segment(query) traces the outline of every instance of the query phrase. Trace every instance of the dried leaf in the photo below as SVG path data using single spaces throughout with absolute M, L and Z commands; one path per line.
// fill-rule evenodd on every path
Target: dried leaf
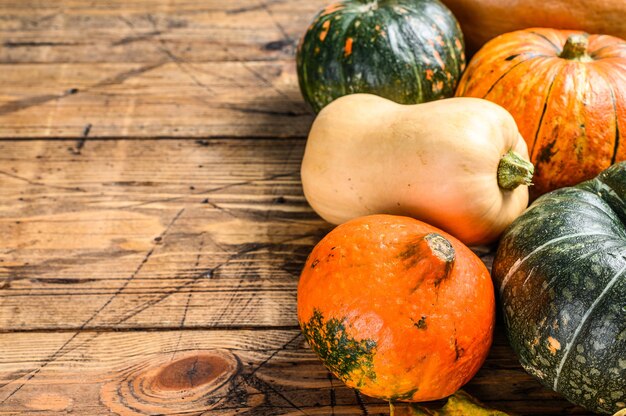
M 484 407 L 483 405 L 470 395 L 462 391 L 459 391 L 451 396 L 441 410 L 431 410 L 424 407 L 413 404 L 399 408 L 394 408 L 393 404 L 390 404 L 391 412 L 391 416 L 508 416 L 506 413 Z

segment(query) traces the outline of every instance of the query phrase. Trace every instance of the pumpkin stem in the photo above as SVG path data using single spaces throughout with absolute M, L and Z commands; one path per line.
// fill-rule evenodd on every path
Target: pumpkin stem
M 509 150 L 501 159 L 497 171 L 498 185 L 503 189 L 508 190 L 512 190 L 521 185 L 531 185 L 534 168 L 533 164 L 512 150 Z
M 452 245 L 446 238 L 441 235 L 437 233 L 429 233 L 424 237 L 429 247 L 436 256 L 445 263 L 450 263 L 454 262 L 455 258 L 455 251 Z
M 395 414 L 395 408 L 392 401 L 389 401 L 390 415 L 390 416 L 394 416 Z
M 578 34 L 573 34 L 568 37 L 561 53 L 559 57 L 566 59 L 580 61 L 589 61 L 593 59 L 587 53 L 588 45 L 588 34 L 584 33 L 576 33 Z

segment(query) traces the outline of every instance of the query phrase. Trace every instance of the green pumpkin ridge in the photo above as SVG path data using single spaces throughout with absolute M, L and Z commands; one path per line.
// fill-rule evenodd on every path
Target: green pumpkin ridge
M 376 351 L 376 342 L 371 339 L 363 339 L 358 341 L 346 333 L 345 319 L 341 320 L 333 318 L 326 321 L 320 309 L 314 309 L 313 314 L 307 323 L 301 323 L 302 331 L 307 341 L 329 370 L 341 380 L 345 382 L 356 377 L 357 388 L 361 386 L 368 380 L 375 381 L 376 377 L 373 367 L 373 361 Z

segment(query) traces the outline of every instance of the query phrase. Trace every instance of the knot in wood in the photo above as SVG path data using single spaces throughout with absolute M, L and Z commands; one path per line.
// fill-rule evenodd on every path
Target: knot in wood
M 114 412 L 120 414 L 145 414 L 204 411 L 212 407 L 207 402 L 207 395 L 221 395 L 229 389 L 229 383 L 238 371 L 239 363 L 236 357 L 227 350 L 212 350 L 210 351 L 191 351 L 173 360 L 171 353 L 162 355 L 127 369 L 102 387 L 101 394 L 102 402 Z
M 179 390 L 192 389 L 199 386 L 213 382 L 226 372 L 228 372 L 228 368 L 229 362 L 217 355 L 212 354 L 210 355 L 202 355 L 190 356 L 173 362 L 165 366 L 158 374 L 155 379 L 155 387 L 157 386 L 163 390 Z

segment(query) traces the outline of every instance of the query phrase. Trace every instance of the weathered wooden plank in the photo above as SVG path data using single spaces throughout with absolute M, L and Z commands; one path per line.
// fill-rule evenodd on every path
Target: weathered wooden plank
M 0 49 L 0 63 L 99 63 L 103 62 L 136 63 L 156 62 L 163 59 L 164 54 L 175 57 L 182 62 L 207 62 L 271 60 L 290 58 L 298 40 L 317 11 L 332 1 L 328 0 L 310 0 L 305 2 L 290 0 L 224 0 L 103 0 L 96 2 L 85 0 L 46 1 L 42 0 L 1 0 L 0 5 L 0 37 L 3 43 Z
M 117 141 L 90 140 L 83 142 L 0 142 L 0 236 L 0 331 L 43 329 L 275 326 L 295 326 L 295 291 L 299 272 L 311 247 L 332 227 L 313 214 L 303 197 L 298 172 L 303 148 L 303 140 Z
M 298 330 L 220 331 L 187 331 L 158 332 L 109 332 L 0 334 L 0 348 L 3 352 L 0 362 L 0 400 L 2 413 L 38 414 L 52 412 L 95 415 L 113 412 L 120 414 L 302 415 L 363 415 L 388 414 L 387 403 L 356 394 L 330 375 L 306 345 Z M 586 412 L 569 404 L 543 388 L 518 366 L 503 336 L 498 335 L 487 363 L 465 389 L 493 407 L 520 415 L 582 415 Z
M 291 60 L 260 62 L 187 63 L 173 61 L 164 55 L 158 61 L 145 63 L 31 64 L 0 64 L 0 138 L 33 138 L 130 137 L 303 137 L 307 135 L 313 116 L 302 100 L 297 84 L 295 65 Z
M 151 328 L 263 326 L 295 326 L 295 291 L 300 270 L 312 246 L 332 227 L 314 214 L 303 197 L 298 173 L 305 141 L 295 140 L 233 140 L 65 141 L 34 141 L 0 142 L 0 236 L 0 323 L 0 331 L 44 329 Z
M 328 2 L 323 0 L 308 2 L 277 0 L 270 2 L 199 0 L 170 1 L 110 0 L 95 3 L 84 0 L 66 0 L 55 2 L 30 0 L 19 2 L 4 0 L 0 2 L 0 39 L 4 40 L 0 52 L 0 138 L 79 138 L 87 132 L 92 137 L 301 137 L 306 135 L 312 118 L 311 112 L 301 99 L 293 59 L 295 44 L 318 9 Z

